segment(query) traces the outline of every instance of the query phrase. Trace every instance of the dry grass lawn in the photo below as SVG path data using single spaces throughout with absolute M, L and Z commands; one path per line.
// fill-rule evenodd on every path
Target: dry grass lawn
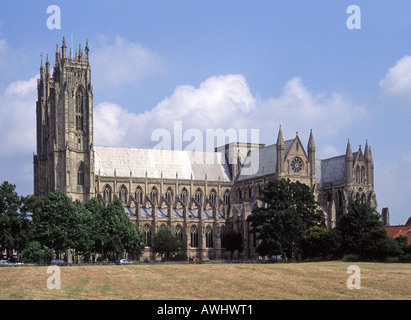
M 403 264 L 324 262 L 314 263 L 270 264 L 207 264 L 201 265 L 181 264 L 89 266 L 81 266 L 61 267 L 61 289 L 48 289 L 46 283 L 51 274 L 47 274 L 47 267 L 30 267 L 0 268 L 0 300 L 51 299 L 55 300 L 114 299 L 126 300 L 130 299 L 151 300 L 169 299 L 182 300 L 239 300 L 243 299 L 254 300 L 301 299 L 332 300 L 340 299 L 363 300 L 383 299 L 398 300 L 411 299 L 411 264 Z M 361 289 L 347 289 L 347 267 L 352 264 L 359 265 L 361 272 Z

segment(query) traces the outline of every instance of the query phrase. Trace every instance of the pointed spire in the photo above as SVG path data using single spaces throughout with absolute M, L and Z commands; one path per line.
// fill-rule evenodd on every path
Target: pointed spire
M 58 62 L 60 58 L 60 54 L 58 42 L 56 45 L 56 49 L 55 58 L 56 56 L 55 60 L 56 64 Z
M 66 45 L 65 38 L 63 35 L 63 40 L 61 50 L 62 48 L 62 58 L 65 59 L 66 57 L 66 47 L 67 49 Z
M 350 140 L 348 139 L 347 147 L 346 152 L 346 157 L 349 158 L 353 158 L 352 149 L 351 150 Z
M 40 73 L 40 77 L 42 78 L 44 77 L 44 73 L 43 62 L 42 54 L 41 55 Z
M 364 154 L 365 160 L 372 160 L 371 148 L 368 145 L 368 140 L 366 140 L 366 144 Z
M 79 44 L 79 56 L 78 57 L 80 61 L 83 57 L 83 53 L 81 48 L 81 44 Z
M 277 141 L 277 145 L 282 146 L 284 145 L 284 141 L 282 132 L 281 125 L 280 125 Z
M 86 39 L 86 45 L 85 50 L 86 60 L 88 63 L 89 59 L 89 52 L 88 39 Z
M 310 131 L 310 135 L 308 145 L 308 149 L 315 149 L 315 144 L 313 136 L 312 129 Z
M 46 58 L 46 76 L 49 76 L 50 72 L 50 68 L 49 70 L 50 65 L 48 55 L 47 53 Z

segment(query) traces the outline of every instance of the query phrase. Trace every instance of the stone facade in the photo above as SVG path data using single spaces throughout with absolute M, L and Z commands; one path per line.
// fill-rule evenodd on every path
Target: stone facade
M 169 226 L 174 234 L 182 243 L 188 257 L 198 257 L 203 260 L 226 258 L 222 236 L 227 229 L 234 229 L 242 233 L 246 241 L 246 247 L 241 257 L 255 258 L 256 238 L 246 220 L 253 208 L 262 204 L 258 199 L 267 182 L 273 178 L 287 178 L 307 184 L 325 212 L 328 226 L 334 228 L 340 216 L 346 212 L 349 197 L 353 197 L 377 205 L 374 189 L 374 167 L 370 148 L 367 143 L 363 154 L 361 147 L 354 154 L 348 141 L 346 154 L 323 160 L 316 159 L 316 150 L 313 133 L 309 137 L 307 148 L 303 146 L 298 134 L 292 139 L 285 141 L 280 127 L 275 145 L 268 145 L 236 142 L 217 147 L 214 152 L 198 152 L 128 148 L 93 146 L 93 92 L 88 43 L 83 54 L 81 46 L 74 56 L 66 54 L 66 47 L 64 39 L 60 51 L 57 45 L 54 69 L 51 75 L 48 55 L 44 69 L 42 60 L 38 82 L 37 121 L 37 153 L 34 157 L 34 195 L 44 196 L 58 188 L 72 198 L 85 202 L 92 197 L 100 197 L 105 204 L 117 198 L 121 200 L 130 219 L 145 234 L 146 250 L 140 259 L 157 259 L 150 249 L 151 238 L 161 225 Z
M 45 70 L 41 60 L 40 73 L 40 79 L 38 79 L 38 99 L 36 108 L 37 118 L 37 153 L 34 157 L 34 194 L 39 195 L 47 195 L 51 190 L 60 189 L 71 197 L 86 202 L 94 192 L 94 183 L 95 179 L 94 171 L 93 136 L 93 89 L 91 83 L 91 72 L 89 62 L 89 48 L 86 44 L 84 56 L 80 47 L 74 58 L 66 56 L 66 45 L 63 39 L 61 55 L 57 46 L 54 69 L 51 75 L 49 60 L 47 55 Z

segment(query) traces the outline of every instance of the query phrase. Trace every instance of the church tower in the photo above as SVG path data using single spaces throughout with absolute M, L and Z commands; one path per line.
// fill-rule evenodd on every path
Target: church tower
M 40 78 L 37 83 L 38 91 L 38 99 L 36 107 L 37 145 L 37 153 L 34 157 L 34 194 L 38 196 L 46 196 L 49 192 L 58 189 L 65 193 L 74 200 L 87 201 L 94 192 L 94 179 L 93 128 L 93 89 L 91 83 L 91 71 L 89 63 L 89 49 L 87 41 L 83 54 L 81 44 L 73 57 L 71 50 L 69 57 L 64 37 L 60 51 L 57 43 L 54 68 L 51 74 L 49 60 L 47 55 L 45 69 L 42 60 L 40 66 Z

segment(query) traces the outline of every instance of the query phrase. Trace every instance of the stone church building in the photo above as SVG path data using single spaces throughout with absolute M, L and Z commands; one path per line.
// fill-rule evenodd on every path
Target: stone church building
M 354 153 L 348 140 L 346 154 L 327 159 L 316 159 L 316 148 L 312 131 L 306 149 L 298 135 L 286 141 L 279 127 L 276 143 L 271 145 L 236 142 L 217 147 L 214 152 L 199 152 L 95 146 L 93 142 L 93 93 L 88 42 L 83 51 L 81 45 L 74 55 L 68 54 L 64 37 L 61 48 L 57 45 L 54 67 L 51 71 L 48 55 L 44 67 L 41 61 L 36 110 L 37 118 L 37 151 L 34 156 L 34 195 L 43 196 L 58 188 L 72 198 L 85 202 L 94 197 L 101 198 L 105 204 L 120 199 L 130 220 L 145 234 L 146 250 L 140 260 L 157 258 L 150 250 L 151 238 L 161 225 L 169 226 L 174 234 L 182 243 L 189 258 L 198 257 L 203 260 L 224 258 L 226 254 L 222 236 L 227 229 L 239 230 L 245 238 L 244 258 L 255 258 L 255 235 L 250 232 L 251 228 L 246 219 L 254 207 L 262 204 L 257 199 L 270 179 L 283 177 L 302 182 L 309 186 L 325 213 L 328 227 L 334 227 L 343 213 L 347 210 L 348 199 L 352 197 L 369 202 L 376 207 L 377 203 L 374 191 L 374 167 L 371 151 L 367 141 L 364 151 L 360 148 Z M 258 169 L 250 173 L 250 164 L 256 165 L 257 160 Z

